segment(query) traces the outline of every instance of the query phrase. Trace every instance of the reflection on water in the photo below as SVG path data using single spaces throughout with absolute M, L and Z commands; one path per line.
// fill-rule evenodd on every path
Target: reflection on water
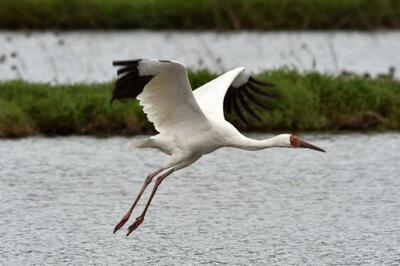
M 113 235 L 113 227 L 125 211 L 148 173 L 159 166 L 165 156 L 153 150 L 129 150 L 129 138 L 100 139 L 84 137 L 54 138 L 32 138 L 0 141 L 0 236 L 0 265 L 57 264 L 110 265 L 123 264 L 127 265 L 234 264 L 278 264 L 282 265 L 361 264 L 400 264 L 400 169 L 399 160 L 400 134 L 359 135 L 309 135 L 303 137 L 328 150 L 326 154 L 310 151 L 278 149 L 249 152 L 232 149 L 222 149 L 205 157 L 189 168 L 176 173 L 164 181 L 154 200 L 145 221 L 140 228 L 127 238 L 123 231 Z
M 116 75 L 111 63 L 115 59 L 153 58 L 179 60 L 192 68 L 205 68 L 219 72 L 242 66 L 257 72 L 261 70 L 286 66 L 300 70 L 315 70 L 339 74 L 343 71 L 348 74 L 352 72 L 363 74 L 367 72 L 373 75 L 387 72 L 391 66 L 400 79 L 400 55 L 399 50 L 400 32 L 376 32 L 372 33 L 354 32 L 255 32 L 228 33 L 196 32 L 163 32 L 141 31 L 118 31 L 116 32 L 65 32 L 61 33 L 43 32 L 28 33 L 0 32 L 0 80 L 21 78 L 26 80 L 62 83 L 69 82 L 90 82 L 109 81 Z

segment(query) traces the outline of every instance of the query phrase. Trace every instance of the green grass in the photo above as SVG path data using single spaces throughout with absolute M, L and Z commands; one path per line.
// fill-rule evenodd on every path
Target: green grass
M 316 131 L 349 129 L 354 130 L 400 130 L 400 82 L 386 79 L 365 79 L 361 77 L 344 78 L 314 73 L 303 74 L 290 70 L 282 69 L 260 73 L 258 79 L 273 81 L 276 85 L 276 90 L 279 94 L 279 98 L 270 103 L 275 107 L 272 112 L 258 112 L 264 122 L 253 123 L 249 126 L 242 124 L 235 115 L 228 118 L 233 124 L 244 130 L 271 131 Z M 0 137 L 19 137 L 37 134 L 52 135 L 87 134 L 103 135 L 147 133 L 153 131 L 153 127 L 147 120 L 136 100 L 121 102 L 116 102 L 110 107 L 109 101 L 113 87 L 113 83 L 97 84 L 59 85 L 33 84 L 20 81 L 0 82 Z M 190 72 L 190 78 L 193 88 L 197 87 L 216 76 L 206 71 Z
M 159 29 L 205 29 L 228 30 L 248 29 L 265 30 L 276 30 L 289 29 L 293 30 L 306 29 L 363 29 L 400 28 L 400 1 L 396 0 L 189 0 L 81 0 L 77 1 L 67 0 L 0 0 L 0 29 L 119 29 L 136 28 Z

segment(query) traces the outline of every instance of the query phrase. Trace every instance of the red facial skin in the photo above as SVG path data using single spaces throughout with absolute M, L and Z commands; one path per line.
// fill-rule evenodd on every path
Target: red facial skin
M 299 147 L 301 142 L 299 137 L 295 135 L 291 134 L 290 137 L 290 141 L 292 146 Z
M 290 141 L 292 146 L 295 147 L 306 148 L 311 149 L 322 152 L 324 152 L 326 151 L 318 147 L 306 142 L 302 140 L 297 136 L 292 134 L 291 136 L 290 134 Z

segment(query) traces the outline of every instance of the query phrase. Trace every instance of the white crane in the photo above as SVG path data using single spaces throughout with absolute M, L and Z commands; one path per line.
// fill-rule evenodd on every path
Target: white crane
M 134 143 L 136 148 L 155 148 L 169 155 L 169 160 L 154 172 L 148 175 L 140 191 L 129 210 L 115 227 L 114 233 L 120 229 L 129 219 L 134 208 L 148 185 L 157 177 L 154 187 L 142 213 L 128 229 L 127 236 L 136 229 L 142 222 L 157 189 L 163 180 L 173 172 L 188 166 L 198 160 L 202 155 L 210 153 L 222 147 L 231 147 L 248 150 L 257 150 L 276 147 L 299 148 L 307 148 L 324 152 L 324 150 L 306 142 L 292 134 L 281 134 L 274 137 L 262 140 L 251 139 L 243 135 L 231 124 L 224 117 L 224 111 L 230 113 L 233 109 L 240 119 L 247 123 L 247 118 L 243 114 L 241 108 L 256 119 L 261 120 L 254 110 L 249 106 L 249 101 L 260 108 L 269 108 L 260 97 L 270 98 L 275 96 L 270 92 L 266 91 L 272 84 L 259 81 L 248 75 L 243 67 L 238 67 L 224 74 L 209 82 L 192 92 L 185 66 L 181 63 L 163 60 L 138 59 L 140 60 L 120 61 L 113 62 L 113 66 L 118 66 L 118 77 L 111 102 L 116 99 L 137 98 L 148 118 L 154 125 L 159 134 Z

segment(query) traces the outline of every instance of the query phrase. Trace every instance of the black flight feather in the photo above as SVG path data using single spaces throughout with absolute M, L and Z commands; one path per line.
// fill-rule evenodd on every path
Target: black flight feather
M 110 103 L 111 103 L 115 100 L 129 98 L 136 98 L 143 90 L 145 86 L 154 76 L 150 75 L 145 75 L 141 76 L 139 73 L 138 67 L 140 60 L 129 60 L 125 61 L 114 61 L 113 64 L 115 66 L 119 66 L 123 67 L 117 70 L 118 76 Z
M 258 107 L 265 110 L 270 111 L 271 109 L 271 108 L 258 101 L 255 96 L 251 95 L 251 93 L 246 89 L 244 89 L 242 90 L 246 97 L 253 103 Z
M 113 61 L 113 66 L 124 66 L 133 65 L 137 66 L 138 64 L 141 60 L 142 59 L 137 59 L 135 60 L 129 60 L 117 61 Z
M 121 68 L 117 70 L 117 74 L 120 75 L 127 72 L 134 71 L 136 70 L 137 72 L 137 66 L 128 66 Z
M 262 121 L 262 120 L 251 108 L 245 100 L 243 95 L 241 91 L 239 89 L 237 93 L 237 94 L 242 107 L 252 116 L 259 121 L 263 122 Z
M 238 116 L 244 123 L 248 124 L 248 122 L 242 113 L 237 102 L 237 95 L 236 90 L 233 90 L 233 100 L 232 98 L 233 104 L 233 108 L 235 112 Z
M 276 96 L 270 93 L 265 92 L 258 88 L 254 85 L 251 83 L 249 82 L 246 84 L 249 89 L 258 94 L 268 97 L 272 98 L 276 98 Z
M 270 83 L 262 81 L 256 79 L 251 76 L 249 77 L 249 81 L 250 81 L 259 85 L 270 87 L 274 87 L 275 85 L 272 83 Z
M 230 90 L 228 90 L 224 98 L 223 107 L 224 110 L 229 114 L 233 113 L 232 112 L 232 95 Z

